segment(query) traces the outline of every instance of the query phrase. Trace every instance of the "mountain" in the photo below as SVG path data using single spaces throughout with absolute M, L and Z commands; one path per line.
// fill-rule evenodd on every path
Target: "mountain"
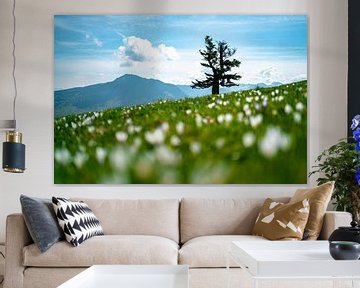
M 211 94 L 211 88 L 205 89 L 194 89 L 187 85 L 177 85 L 161 82 L 163 81 L 152 79 L 147 79 L 134 75 L 126 74 L 111 82 L 96 84 L 88 86 L 55 91 L 54 94 L 54 115 L 56 118 L 68 115 L 102 110 L 112 108 L 145 104 L 164 99 L 173 100 L 182 99 L 187 97 L 192 98 Z M 253 84 L 239 84 L 241 85 L 225 88 L 221 88 L 220 92 L 223 93 L 259 88 L 279 86 L 281 83 L 275 82 L 269 85 L 263 83 Z
M 59 117 L 68 115 L 101 110 L 118 107 L 144 104 L 153 102 L 162 99 L 166 99 L 173 100 L 185 98 L 186 94 L 175 85 L 162 82 L 158 80 L 141 78 L 140 76 L 126 74 L 111 82 L 92 85 L 88 86 L 56 91 L 54 93 L 54 103 L 55 117 Z

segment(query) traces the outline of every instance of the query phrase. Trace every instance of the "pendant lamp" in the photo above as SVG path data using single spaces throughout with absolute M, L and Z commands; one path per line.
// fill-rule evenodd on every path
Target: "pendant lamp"
M 16 173 L 23 173 L 25 170 L 25 146 L 22 142 L 22 133 L 17 131 L 16 120 L 16 108 L 17 90 L 17 86 L 15 74 L 16 68 L 16 60 L 15 51 L 16 47 L 15 43 L 16 29 L 16 17 L 15 12 L 16 4 L 16 0 L 13 0 L 12 14 L 13 18 L 12 52 L 13 62 L 12 76 L 14 88 L 13 111 L 13 120 L 0 120 L 0 130 L 6 131 L 6 139 L 3 143 L 3 150 L 2 167 L 5 172 Z

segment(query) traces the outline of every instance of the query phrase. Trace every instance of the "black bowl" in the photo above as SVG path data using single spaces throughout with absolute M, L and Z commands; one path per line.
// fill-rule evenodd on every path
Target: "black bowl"
M 336 260 L 358 260 L 360 256 L 360 244 L 356 242 L 340 241 L 331 241 L 329 247 L 330 253 L 332 257 Z

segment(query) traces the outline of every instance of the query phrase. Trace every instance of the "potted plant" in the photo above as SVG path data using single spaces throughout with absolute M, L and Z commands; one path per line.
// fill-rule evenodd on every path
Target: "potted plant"
M 349 137 L 349 139 L 342 139 L 336 144 L 325 150 L 317 157 L 316 161 L 317 165 L 313 166 L 314 170 L 308 175 L 310 176 L 318 172 L 320 175 L 317 181 L 319 185 L 329 181 L 335 181 L 334 192 L 332 196 L 333 202 L 337 211 L 347 211 L 352 213 L 353 219 L 359 223 L 360 217 L 360 115 L 357 115 L 353 118 L 351 128 L 353 132 L 353 137 Z

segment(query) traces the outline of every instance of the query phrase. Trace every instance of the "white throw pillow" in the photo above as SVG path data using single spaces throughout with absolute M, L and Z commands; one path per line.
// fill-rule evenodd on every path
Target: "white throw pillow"
M 55 213 L 58 220 L 60 226 L 64 232 L 66 240 L 74 246 L 78 246 L 86 240 L 94 236 L 100 235 L 104 235 L 103 230 L 101 226 L 99 221 L 87 204 L 81 201 L 79 202 L 72 201 L 64 198 L 52 197 L 52 201 Z

